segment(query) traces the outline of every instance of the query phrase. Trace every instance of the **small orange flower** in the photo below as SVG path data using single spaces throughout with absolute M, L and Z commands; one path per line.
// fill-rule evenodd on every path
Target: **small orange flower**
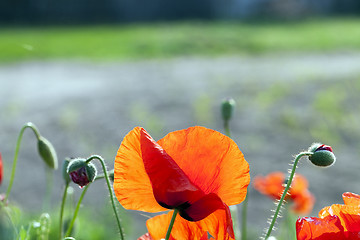
M 296 174 L 290 188 L 285 200 L 291 200 L 293 203 L 292 210 L 299 214 L 307 214 L 311 212 L 313 208 L 315 202 L 315 198 L 308 190 L 308 183 L 305 177 L 299 174 Z M 281 172 L 273 172 L 264 177 L 262 176 L 258 176 L 254 178 L 253 183 L 254 188 L 261 193 L 268 196 L 273 199 L 279 200 L 280 199 L 285 188 L 285 174 Z
M 247 187 L 250 181 L 249 166 L 235 142 L 221 133 L 202 127 L 193 127 L 183 130 L 172 132 L 157 142 L 142 128 L 136 127 L 126 135 L 119 149 L 115 160 L 114 173 L 114 191 L 119 201 L 124 208 L 149 212 L 158 212 L 170 209 L 178 209 L 180 215 L 176 219 L 171 235 L 175 240 L 189 239 L 200 240 L 207 231 L 218 239 L 233 239 L 234 235 L 229 206 L 242 202 L 246 196 Z M 158 240 L 165 237 L 166 231 L 172 215 L 172 211 L 167 214 L 157 216 L 147 221 L 147 227 L 152 238 Z M 159 218 L 163 224 L 157 225 Z M 188 238 L 190 231 L 192 236 Z
M 296 224 L 297 238 L 299 240 L 353 240 L 360 239 L 360 195 L 348 192 L 342 194 L 345 205 L 336 204 L 323 208 L 319 213 L 319 218 L 312 217 L 299 218 Z

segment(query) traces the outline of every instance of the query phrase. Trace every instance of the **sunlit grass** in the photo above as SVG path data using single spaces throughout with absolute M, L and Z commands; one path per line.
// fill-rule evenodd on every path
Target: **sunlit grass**
M 105 26 L 35 27 L 20 27 L 12 28 L 3 26 L 0 30 L 0 62 L 34 59 L 63 59 L 68 58 L 102 60 L 133 60 L 147 58 L 164 58 L 184 56 L 214 56 L 244 54 L 259 54 L 263 53 L 291 51 L 295 52 L 304 51 L 360 50 L 360 19 L 355 18 L 319 19 L 294 22 L 191 22 L 119 25 Z

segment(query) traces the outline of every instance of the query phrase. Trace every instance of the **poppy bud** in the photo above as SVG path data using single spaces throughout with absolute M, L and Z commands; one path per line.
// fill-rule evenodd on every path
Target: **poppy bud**
M 67 174 L 67 169 L 71 159 L 69 158 L 65 158 L 64 162 L 63 160 L 62 169 L 62 175 L 64 180 L 67 185 L 71 180 L 68 173 Z
M 90 162 L 88 163 L 87 164 L 86 159 L 79 158 L 71 161 L 68 165 L 67 172 L 69 175 L 71 180 L 75 183 L 82 187 L 86 185 L 91 182 L 93 182 L 97 174 L 97 171 L 95 165 Z
M 49 167 L 53 169 L 57 169 L 58 165 L 58 162 L 56 152 L 52 144 L 45 138 L 41 136 L 38 139 L 38 150 L 40 155 L 45 162 Z
M 309 156 L 309 159 L 314 165 L 324 167 L 330 166 L 334 164 L 336 160 L 336 158 L 331 147 L 331 146 L 326 145 L 318 143 L 315 143 L 309 148 L 309 152 L 312 152 L 313 154 Z
M 234 99 L 230 98 L 226 98 L 228 99 L 223 100 L 221 108 L 222 114 L 223 119 L 226 121 L 230 120 L 232 116 L 236 103 Z

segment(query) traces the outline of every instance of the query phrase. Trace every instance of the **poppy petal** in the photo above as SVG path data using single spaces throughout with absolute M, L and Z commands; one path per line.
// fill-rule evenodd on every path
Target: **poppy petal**
M 295 196 L 297 197 L 293 199 L 294 204 L 292 208 L 293 211 L 299 214 L 305 215 L 310 213 L 313 209 L 314 203 L 315 205 L 315 198 L 306 188 L 306 190 L 301 193 L 303 194 L 299 194 Z
M 185 240 L 189 239 L 200 240 L 206 231 L 205 231 L 198 226 L 198 222 L 190 222 L 184 219 L 179 216 L 177 216 L 175 220 L 174 225 L 171 232 L 171 238 L 178 240 Z M 173 211 L 170 211 L 169 213 L 156 216 L 146 221 L 147 228 L 151 236 L 155 240 L 159 240 L 165 238 L 166 232 L 173 214 Z
M 151 234 L 147 233 L 143 235 L 136 240 L 155 240 L 149 235 Z
M 291 185 L 291 190 L 290 188 L 292 198 L 297 196 L 298 195 L 303 193 L 308 187 L 308 183 L 307 179 L 303 176 L 299 174 L 296 174 L 294 178 L 294 180 L 292 184 Z
M 225 211 L 221 210 L 221 209 L 216 211 L 210 215 L 206 218 L 198 222 L 200 226 L 216 239 L 219 240 L 231 240 L 235 239 L 234 236 L 233 226 L 231 218 L 230 210 L 226 205 Z
M 192 183 L 184 172 L 177 164 L 162 148 L 159 144 L 155 142 L 149 134 L 143 129 L 141 129 L 140 137 L 142 156 L 146 172 L 150 179 L 152 186 L 155 198 L 160 205 L 166 208 L 186 207 L 198 200 L 205 195 L 199 188 Z
M 180 209 L 179 214 L 184 218 L 187 220 L 192 221 L 198 221 L 203 219 L 218 209 L 224 209 L 225 207 L 224 203 L 221 200 L 216 194 L 208 194 L 203 197 L 197 201 L 193 203 L 188 207 L 184 209 Z
M 248 185 L 250 181 L 249 166 L 245 160 L 242 153 L 234 141 L 226 136 L 216 131 L 202 127 L 197 126 L 182 130 L 172 132 L 157 142 L 166 151 L 189 178 L 191 182 L 202 190 L 206 194 L 211 193 L 215 193 L 222 199 L 225 204 L 230 205 L 238 204 L 245 199 Z
M 343 193 L 343 195 L 342 195 L 345 205 L 360 206 L 360 195 L 349 192 L 345 192 L 347 193 Z
M 338 216 L 346 232 L 347 231 L 355 231 L 356 229 L 360 230 L 360 207 L 356 206 L 347 205 L 335 204 L 334 204 L 329 207 L 327 207 L 323 208 L 319 213 L 319 217 L 323 218 L 330 215 L 331 216 Z M 356 224 L 359 227 L 355 227 Z
M 273 199 L 280 199 L 283 192 L 285 188 L 284 186 L 285 178 L 285 174 L 281 172 L 273 172 L 264 177 L 262 176 L 256 176 L 253 181 L 253 185 L 256 190 L 263 194 L 268 196 Z
M 145 170 L 141 152 L 140 139 L 140 132 L 142 128 L 136 127 L 126 135 L 116 155 L 114 167 L 114 191 L 117 198 L 123 207 L 127 209 L 144 211 L 149 212 L 154 212 L 165 211 L 166 209 L 160 206 L 154 198 L 153 192 L 150 180 Z
M 344 234 L 343 230 L 344 230 L 341 224 L 340 219 L 336 216 L 328 216 L 325 218 L 305 217 L 297 220 L 296 224 L 296 228 L 297 240 L 334 240 L 343 239 Z
M 176 218 L 171 233 L 170 239 L 183 240 L 199 240 L 208 239 L 203 236 L 207 236 L 207 231 L 211 235 L 218 240 L 234 240 L 227 232 L 227 226 L 226 222 L 228 217 L 224 210 L 217 210 L 206 218 L 200 221 L 195 222 L 191 222 L 179 217 Z M 163 226 L 169 226 L 173 211 L 170 211 L 169 213 L 156 216 L 146 221 L 147 228 L 151 236 L 155 240 L 159 240 L 164 238 L 168 228 Z

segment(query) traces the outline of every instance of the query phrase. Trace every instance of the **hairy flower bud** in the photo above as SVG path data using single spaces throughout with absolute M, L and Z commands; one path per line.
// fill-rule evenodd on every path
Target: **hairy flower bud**
M 230 98 L 226 98 L 228 99 L 223 100 L 221 108 L 222 114 L 223 119 L 226 121 L 230 120 L 233 114 L 234 110 L 236 104 L 234 99 Z
M 67 172 L 69 175 L 71 180 L 75 183 L 82 187 L 86 185 L 91 182 L 93 182 L 97 174 L 97 172 L 96 168 L 94 164 L 90 162 L 88 163 L 87 164 L 86 159 L 79 158 L 72 160 L 68 165 Z
M 334 164 L 336 160 L 336 158 L 331 147 L 331 146 L 326 145 L 318 143 L 314 143 L 308 150 L 308 151 L 313 153 L 313 154 L 309 156 L 309 159 L 314 165 L 322 167 L 326 167 L 330 166 Z
M 41 157 L 49 167 L 53 169 L 57 169 L 58 165 L 58 162 L 56 152 L 52 144 L 45 138 L 41 136 L 38 139 L 38 150 Z

